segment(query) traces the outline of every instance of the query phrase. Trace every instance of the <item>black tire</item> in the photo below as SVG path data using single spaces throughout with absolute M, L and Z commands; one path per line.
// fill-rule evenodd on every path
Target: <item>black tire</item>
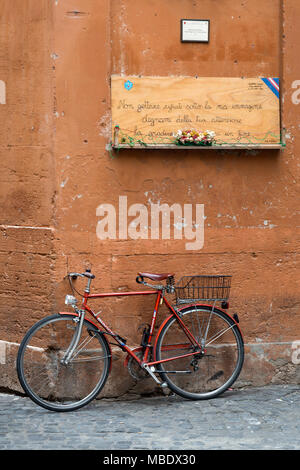
M 159 364 L 157 368 L 163 381 L 167 382 L 170 389 L 177 394 L 185 398 L 194 400 L 214 398 L 229 388 L 237 379 L 243 366 L 244 356 L 244 346 L 242 336 L 237 325 L 231 318 L 219 309 L 213 309 L 209 306 L 192 306 L 181 310 L 182 320 L 200 344 L 208 325 L 208 331 L 204 354 L 182 358 L 180 356 L 195 351 L 175 316 L 171 317 L 166 323 L 162 329 L 157 340 L 156 351 L 156 361 L 178 356 L 179 358 Z
M 61 360 L 73 336 L 76 325 L 77 315 L 55 314 L 43 319 L 32 326 L 25 336 L 20 345 L 17 357 L 17 370 L 19 381 L 26 394 L 37 404 L 51 411 L 73 411 L 87 404 L 97 396 L 105 384 L 110 370 L 111 358 L 110 349 L 106 339 L 90 321 L 84 320 L 81 337 L 75 353 L 68 365 L 62 365 Z

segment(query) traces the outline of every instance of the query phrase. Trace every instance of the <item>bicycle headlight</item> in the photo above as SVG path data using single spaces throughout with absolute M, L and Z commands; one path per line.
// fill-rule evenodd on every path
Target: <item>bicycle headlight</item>
M 68 305 L 76 305 L 77 301 L 77 300 L 74 296 L 70 295 L 66 295 L 65 300 L 65 304 Z

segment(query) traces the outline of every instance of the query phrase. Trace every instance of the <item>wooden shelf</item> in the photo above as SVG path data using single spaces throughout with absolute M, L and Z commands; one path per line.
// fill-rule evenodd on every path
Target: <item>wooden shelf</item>
M 128 149 L 135 150 L 242 150 L 240 149 L 249 150 L 256 150 L 263 149 L 274 150 L 278 150 L 284 148 L 284 144 L 223 144 L 208 146 L 183 146 L 164 144 L 146 144 L 148 145 L 136 144 L 132 145 L 126 144 L 121 144 L 117 145 L 113 145 L 113 149 L 116 150 Z

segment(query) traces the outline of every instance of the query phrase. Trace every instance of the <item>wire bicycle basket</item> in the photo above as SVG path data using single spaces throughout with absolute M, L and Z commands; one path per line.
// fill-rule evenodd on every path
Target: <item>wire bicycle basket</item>
M 175 286 L 176 298 L 176 304 L 189 303 L 202 300 L 217 301 L 226 301 L 229 297 L 232 276 L 226 275 L 208 275 L 204 276 L 200 275 L 195 275 L 191 276 L 183 276 Z

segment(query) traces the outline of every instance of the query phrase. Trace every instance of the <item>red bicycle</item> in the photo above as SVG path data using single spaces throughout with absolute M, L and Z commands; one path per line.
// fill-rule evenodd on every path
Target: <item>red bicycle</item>
M 17 358 L 17 371 L 20 382 L 25 392 L 37 404 L 49 410 L 58 411 L 72 411 L 87 404 L 96 397 L 104 386 L 110 372 L 112 355 L 111 340 L 127 354 L 125 364 L 134 378 L 138 379 L 144 376 L 151 376 L 159 386 L 170 388 L 174 392 L 188 399 L 207 399 L 215 397 L 229 388 L 236 380 L 242 368 L 244 357 L 244 346 L 237 315 L 231 316 L 227 313 L 231 276 L 183 276 L 175 286 L 174 274 L 138 273 L 137 282 L 153 289 L 131 292 L 90 293 L 91 281 L 96 277 L 88 270 L 83 273 L 69 273 L 68 277 L 74 295 L 66 295 L 65 303 L 73 307 L 75 313 L 61 312 L 47 317 L 34 324 L 25 336 L 20 345 Z M 132 349 L 126 344 L 126 340 L 110 329 L 100 317 L 88 305 L 88 300 L 141 295 L 155 296 L 155 301 L 151 324 L 144 329 L 140 346 Z M 159 307 L 163 302 L 171 313 L 163 322 L 154 338 L 153 334 Z M 75 288 L 72 281 L 79 277 L 85 277 L 87 282 L 80 307 L 78 307 L 75 293 L 80 294 Z M 167 299 L 165 294 L 176 294 L 176 303 L 172 306 Z M 161 283 L 154 286 L 145 281 L 145 279 Z M 200 302 L 204 300 L 213 301 L 209 306 Z M 216 307 L 217 302 L 221 303 L 221 307 Z M 93 319 L 86 318 L 88 313 Z

